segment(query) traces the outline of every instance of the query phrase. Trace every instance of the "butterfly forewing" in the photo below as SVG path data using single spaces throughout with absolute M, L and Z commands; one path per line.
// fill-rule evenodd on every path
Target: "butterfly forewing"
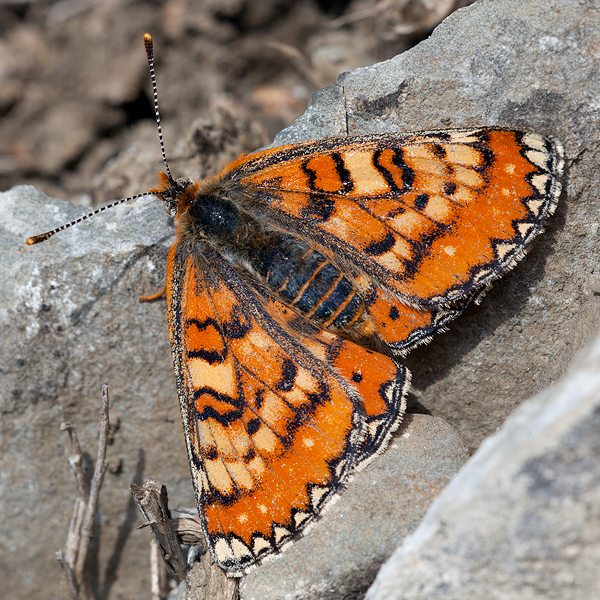
M 432 306 L 450 303 L 489 283 L 519 258 L 530 241 L 541 231 L 544 220 L 554 209 L 560 190 L 562 155 L 559 145 L 537 134 L 493 129 L 476 129 L 343 138 L 300 144 L 250 155 L 233 164 L 231 170 L 241 183 L 254 188 L 252 201 L 269 219 L 327 249 L 342 262 L 350 264 L 410 304 Z

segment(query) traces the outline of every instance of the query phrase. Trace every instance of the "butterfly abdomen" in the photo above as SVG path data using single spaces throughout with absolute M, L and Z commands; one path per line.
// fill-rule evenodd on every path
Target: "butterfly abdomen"
M 315 323 L 331 329 L 348 329 L 363 318 L 364 304 L 351 283 L 327 258 L 301 240 L 289 235 L 276 233 L 270 236 L 253 259 L 251 263 L 271 290 L 283 300 L 294 307 Z

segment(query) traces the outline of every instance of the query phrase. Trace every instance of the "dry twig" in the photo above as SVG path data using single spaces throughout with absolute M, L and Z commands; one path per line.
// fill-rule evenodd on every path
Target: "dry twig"
M 170 574 L 178 583 L 186 578 L 186 562 L 181 547 L 171 523 L 166 486 L 152 479 L 146 479 L 143 485 L 129 484 L 136 504 L 146 520 L 142 527 L 149 526 L 154 536 Z
M 85 564 L 89 548 L 99 496 L 107 466 L 106 461 L 109 427 L 109 407 L 108 386 L 102 385 L 102 401 L 97 458 L 94 473 L 88 489 L 82 463 L 82 454 L 75 428 L 71 423 L 66 422 L 61 425 L 61 430 L 66 430 L 69 434 L 71 445 L 71 454 L 68 460 L 74 472 L 77 484 L 78 494 L 69 528 L 65 553 L 60 550 L 56 553 L 56 557 L 64 572 L 70 595 L 73 600 L 92 600 L 93 596 L 85 570 Z
M 238 596 L 238 579 L 227 577 L 223 570 L 216 565 L 206 547 L 200 521 L 196 518 L 171 519 L 170 514 L 166 487 L 159 482 L 148 478 L 141 487 L 131 483 L 132 492 L 135 502 L 147 521 L 140 527 L 150 526 L 157 545 L 162 555 L 170 575 L 178 582 L 185 586 L 186 600 L 236 600 Z M 153 565 L 151 578 L 153 582 L 152 599 L 161 600 L 159 575 Z M 193 560 L 194 552 L 190 551 L 187 564 L 180 545 L 188 546 L 191 550 L 201 548 L 202 558 L 198 561 Z M 155 561 L 151 555 L 151 564 Z

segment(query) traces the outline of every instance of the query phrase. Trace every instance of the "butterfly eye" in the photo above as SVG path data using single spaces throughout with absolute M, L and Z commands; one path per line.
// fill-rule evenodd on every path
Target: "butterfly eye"
M 177 214 L 178 202 L 176 197 L 170 197 L 162 196 L 163 201 L 163 205 L 166 211 L 170 216 L 175 217 Z

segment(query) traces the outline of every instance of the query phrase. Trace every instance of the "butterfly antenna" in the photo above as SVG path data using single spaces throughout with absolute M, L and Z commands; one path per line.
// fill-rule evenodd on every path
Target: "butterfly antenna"
M 154 66 L 154 54 L 152 37 L 149 33 L 145 33 L 143 37 L 145 49 L 147 56 L 153 90 L 155 116 L 158 130 L 159 140 L 163 162 L 165 166 L 167 176 L 171 182 L 176 183 L 172 176 L 167 162 L 165 149 L 162 132 L 160 115 L 158 105 L 158 99 L 156 78 Z
M 25 242 L 29 245 L 37 244 L 45 241 L 57 233 L 75 225 L 101 212 L 128 201 L 147 196 L 152 196 L 156 195 L 150 192 L 145 192 L 115 201 L 107 205 L 101 207 L 73 221 L 45 233 L 28 238 Z

